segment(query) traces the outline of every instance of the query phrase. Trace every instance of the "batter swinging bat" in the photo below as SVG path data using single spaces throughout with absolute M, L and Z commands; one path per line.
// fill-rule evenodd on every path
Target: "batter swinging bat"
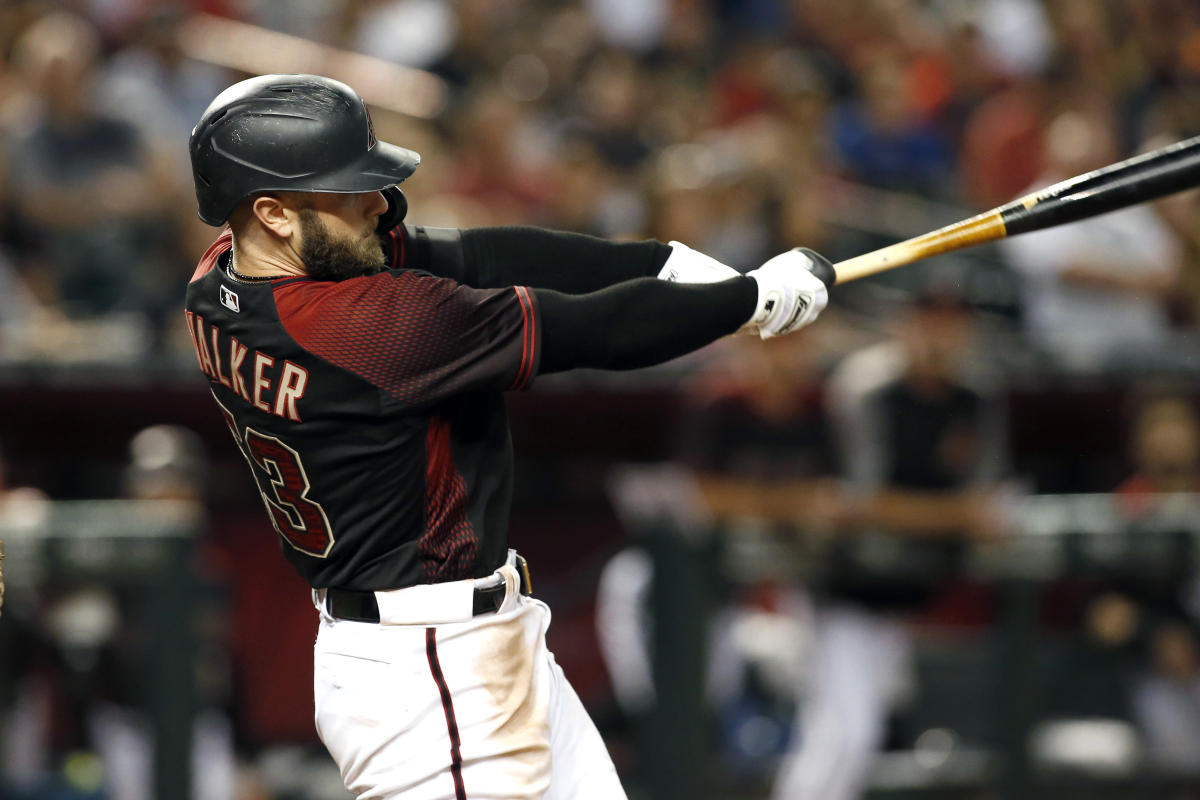
M 981 214 L 934 231 L 834 264 L 837 285 L 908 264 L 924 258 L 1031 231 L 1053 227 L 1151 200 L 1200 185 L 1200 140 L 1198 136 L 1074 177 Z

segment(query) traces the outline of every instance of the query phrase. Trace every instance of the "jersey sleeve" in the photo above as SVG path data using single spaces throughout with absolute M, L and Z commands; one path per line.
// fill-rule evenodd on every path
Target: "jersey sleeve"
M 462 229 L 400 225 L 379 236 L 389 266 L 421 270 L 477 288 L 498 288 L 514 285 L 553 290 L 568 294 L 587 294 L 630 280 L 657 276 L 672 251 L 670 246 L 657 241 L 613 242 L 587 235 L 528 226 L 508 226 Z
M 520 280 L 486 284 L 481 278 L 479 268 L 467 263 L 460 230 L 453 228 L 438 228 L 401 224 L 379 235 L 386 261 L 389 267 L 422 271 L 476 288 L 499 288 L 529 282 Z
M 453 395 L 477 391 L 519 390 L 528 386 L 537 369 L 541 351 L 540 318 L 536 297 L 524 286 L 490 290 L 473 289 L 448 279 L 412 271 L 391 271 L 334 283 L 303 280 L 283 283 L 274 290 L 279 317 L 289 335 L 308 351 L 370 382 L 405 407 L 432 404 Z
M 411 260 L 408 246 L 411 235 L 404 225 L 398 225 L 378 235 L 388 268 L 399 268 L 407 266 L 406 262 Z

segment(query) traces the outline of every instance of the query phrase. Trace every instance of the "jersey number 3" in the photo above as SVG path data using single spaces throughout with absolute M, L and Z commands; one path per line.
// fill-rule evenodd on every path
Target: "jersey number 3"
M 321 505 L 307 496 L 311 487 L 298 452 L 275 437 L 262 434 L 249 427 L 240 432 L 232 414 L 218 400 L 218 405 L 239 448 L 249 463 L 254 477 L 277 532 L 295 549 L 308 555 L 321 558 L 326 556 L 334 542 L 328 519 Z

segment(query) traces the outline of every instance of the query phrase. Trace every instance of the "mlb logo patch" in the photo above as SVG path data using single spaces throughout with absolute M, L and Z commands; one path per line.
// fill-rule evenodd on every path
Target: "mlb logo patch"
M 237 294 L 224 285 L 220 285 L 220 301 L 223 306 L 236 313 L 240 312 L 239 298 Z

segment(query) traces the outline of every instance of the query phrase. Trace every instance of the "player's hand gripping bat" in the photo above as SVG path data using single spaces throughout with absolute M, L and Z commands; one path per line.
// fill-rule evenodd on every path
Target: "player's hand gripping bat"
M 837 285 L 908 264 L 924 258 L 1027 232 L 1053 227 L 1155 199 L 1200 185 L 1200 140 L 1198 136 L 1066 180 L 986 212 L 931 232 L 834 264 Z

